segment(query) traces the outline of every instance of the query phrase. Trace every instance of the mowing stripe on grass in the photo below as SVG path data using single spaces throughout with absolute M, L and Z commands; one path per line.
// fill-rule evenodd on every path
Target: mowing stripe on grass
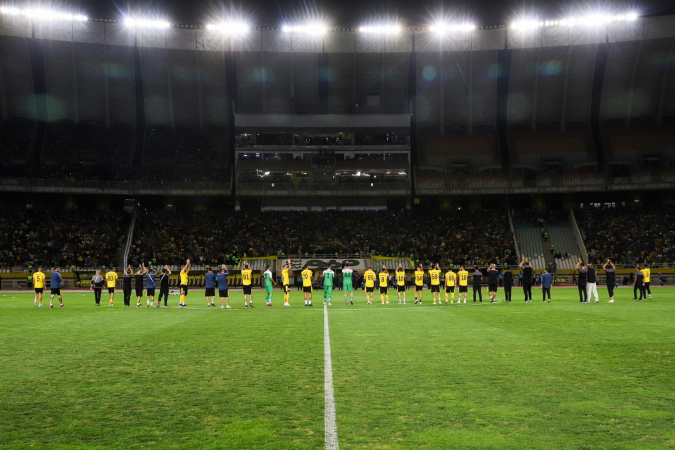
M 327 305 L 324 304 L 324 374 L 325 410 L 325 448 L 328 450 L 335 450 L 339 449 L 336 421 L 335 402 L 334 398 L 333 381 L 332 363 L 330 343 L 328 315 Z

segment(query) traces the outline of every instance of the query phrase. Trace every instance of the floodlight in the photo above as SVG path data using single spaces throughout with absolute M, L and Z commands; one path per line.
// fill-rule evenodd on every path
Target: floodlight
M 429 27 L 429 31 L 434 32 L 441 35 L 450 32 L 469 32 L 475 30 L 476 26 L 473 24 L 451 24 L 439 23 Z
M 396 34 L 401 32 L 401 27 L 398 25 L 378 25 L 374 26 L 364 26 L 359 28 L 359 31 L 364 33 L 379 34 Z
M 4 7 L 0 7 L 0 13 L 10 15 L 17 15 L 21 14 L 21 10 L 19 8 L 13 7 L 8 7 L 2 6 Z
M 542 22 L 535 20 L 518 20 L 520 21 L 513 22 L 510 26 L 514 29 L 522 31 L 531 30 L 543 26 L 544 22 Z

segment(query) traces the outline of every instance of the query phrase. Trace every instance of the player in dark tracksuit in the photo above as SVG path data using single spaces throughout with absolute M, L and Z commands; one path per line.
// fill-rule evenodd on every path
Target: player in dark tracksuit
M 480 301 L 482 304 L 482 295 L 481 286 L 483 275 L 479 267 L 475 267 L 475 269 L 472 275 L 473 279 L 473 300 L 476 304 L 476 296 L 477 292 Z
M 614 302 L 614 290 L 616 282 L 616 278 L 615 267 L 612 262 L 608 259 L 603 268 L 605 270 L 608 293 L 610 298 L 609 302 L 612 303 Z
M 634 301 L 640 301 L 646 298 L 644 282 L 644 275 L 641 269 L 638 265 L 633 287 L 634 285 Z M 638 290 L 640 295 L 639 300 L 637 296 Z
M 582 261 L 580 257 L 576 267 L 579 273 L 578 280 L 578 288 L 580 300 L 581 303 L 585 303 L 588 302 L 587 297 L 587 290 L 586 292 L 587 284 L 587 275 L 588 271 L 585 264 Z
M 503 284 L 505 295 L 505 302 L 511 302 L 511 296 L 513 284 L 513 272 L 507 269 L 503 274 Z
M 164 306 L 168 307 L 169 283 L 169 279 L 171 272 L 165 264 L 160 277 L 160 292 L 157 303 L 157 307 L 159 308 L 161 304 L 162 297 L 164 297 Z
M 128 308 L 130 305 L 130 301 L 132 290 L 133 271 L 132 270 L 131 265 L 129 265 L 125 272 L 123 276 L 123 287 L 124 305 Z
M 531 289 L 532 285 L 533 273 L 531 265 L 527 259 L 524 256 L 519 266 L 521 269 L 523 290 L 524 292 L 525 302 L 532 302 L 532 294 Z

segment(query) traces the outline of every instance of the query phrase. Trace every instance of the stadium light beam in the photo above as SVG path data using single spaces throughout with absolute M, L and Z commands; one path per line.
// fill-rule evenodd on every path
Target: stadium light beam
M 399 34 L 402 30 L 401 26 L 397 25 L 377 25 L 375 26 L 363 26 L 359 28 L 359 32 L 371 34 Z
M 222 22 L 218 23 L 207 24 L 207 30 L 219 32 L 225 34 L 244 34 L 248 32 L 250 28 L 248 24 L 241 22 Z
M 438 23 L 429 27 L 429 31 L 441 35 L 454 32 L 470 32 L 476 30 L 476 25 L 468 23 L 462 24 L 454 24 Z
M 532 30 L 537 28 L 561 26 L 570 27 L 580 26 L 591 27 L 597 27 L 613 23 L 630 22 L 637 20 L 639 16 L 635 11 L 623 14 L 610 14 L 598 13 L 579 16 L 571 16 L 566 18 L 553 20 L 524 19 L 516 21 L 511 24 L 512 29 L 521 31 Z
M 125 18 L 124 23 L 127 27 L 134 28 L 143 28 L 166 29 L 172 25 L 169 22 L 161 20 L 138 19 L 134 18 Z
M 311 24 L 295 26 L 284 25 L 282 28 L 282 32 L 293 33 L 301 33 L 318 36 L 325 34 L 327 32 L 327 28 L 324 24 L 315 23 Z
M 88 20 L 87 15 L 69 13 L 46 9 L 38 8 L 32 8 L 22 9 L 15 7 L 2 6 L 0 9 L 0 14 L 15 16 L 22 15 L 28 18 L 36 20 L 55 20 L 78 21 L 82 22 Z

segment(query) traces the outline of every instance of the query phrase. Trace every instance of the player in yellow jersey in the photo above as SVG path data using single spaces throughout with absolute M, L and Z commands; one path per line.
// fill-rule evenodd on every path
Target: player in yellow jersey
M 290 306 L 289 301 L 290 293 L 290 289 L 289 272 L 291 264 L 290 257 L 286 263 L 283 267 L 281 272 L 282 274 L 282 287 L 284 294 L 284 306 Z
M 375 283 L 376 275 L 371 266 L 364 274 L 365 281 L 366 293 L 367 304 L 371 304 L 373 299 L 374 283 Z
M 185 264 L 181 270 L 179 276 L 180 298 L 179 307 L 187 307 L 185 302 L 188 294 L 188 275 L 191 268 L 190 259 L 187 259 Z
M 432 265 L 429 271 L 430 280 L 432 296 L 433 300 L 433 305 L 436 305 L 436 296 L 438 296 L 438 304 L 441 305 L 440 285 L 441 271 L 438 263 L 434 264 L 436 265 Z
M 399 264 L 396 270 L 396 278 L 398 297 L 398 301 L 400 305 L 401 303 L 406 304 L 406 289 L 405 272 L 402 265 Z M 404 296 L 401 302 L 401 294 Z
M 652 299 L 652 296 L 650 288 L 651 276 L 651 271 L 648 265 L 647 264 L 643 264 L 642 272 L 644 276 L 644 287 L 649 299 Z
M 109 292 L 109 306 L 112 307 L 114 302 L 115 289 L 118 276 L 113 266 L 106 274 L 105 278 L 107 287 Z
M 445 303 L 448 304 L 448 294 L 452 295 L 451 296 L 451 304 L 454 304 L 454 297 L 456 282 L 456 274 L 450 268 L 445 275 Z
M 45 276 L 43 272 L 42 273 L 43 268 L 38 266 L 38 270 L 33 274 L 32 279 L 34 287 L 35 295 L 34 302 L 34 306 L 42 307 L 42 300 L 44 288 Z
M 388 295 L 388 280 L 389 274 L 384 264 L 381 271 L 379 274 L 379 284 L 381 303 L 384 304 L 386 299 L 386 304 L 389 304 Z
M 424 270 L 422 265 L 420 264 L 414 274 L 415 276 L 415 304 L 422 303 L 423 292 L 424 278 Z M 418 298 L 418 293 L 419 295 L 419 301 Z
M 245 303 L 245 307 L 249 306 L 248 298 L 250 297 L 250 305 L 253 309 L 252 296 L 252 270 L 250 266 L 247 261 L 243 261 L 243 269 L 241 270 L 242 282 Z
M 312 306 L 312 284 L 313 272 L 306 263 L 301 274 L 303 285 L 303 289 L 305 306 Z
M 458 304 L 461 303 L 461 298 L 462 292 L 464 295 L 464 302 L 466 305 L 466 300 L 468 288 L 468 277 L 469 275 L 462 264 L 458 273 L 457 274 L 459 285 Z

